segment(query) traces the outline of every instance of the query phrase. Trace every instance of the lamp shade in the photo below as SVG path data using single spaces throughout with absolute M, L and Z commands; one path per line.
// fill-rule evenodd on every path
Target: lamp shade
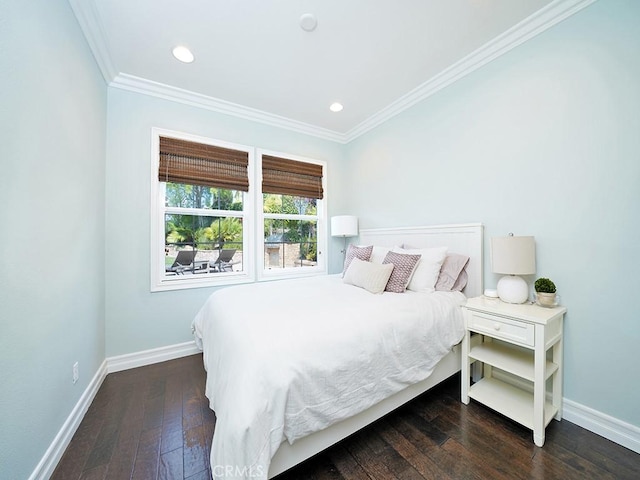
M 352 237 L 358 235 L 358 218 L 355 216 L 345 215 L 340 216 L 335 216 L 331 218 L 331 236 Z
M 535 240 L 533 236 L 508 236 L 506 237 L 493 237 L 491 240 L 491 260 L 492 270 L 494 273 L 510 275 L 524 275 L 535 274 L 536 269 L 535 244 Z

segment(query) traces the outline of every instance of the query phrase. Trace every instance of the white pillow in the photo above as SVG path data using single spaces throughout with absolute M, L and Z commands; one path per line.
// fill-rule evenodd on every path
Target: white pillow
M 395 248 L 401 249 L 403 245 L 397 245 L 393 247 L 379 246 L 374 245 L 372 253 L 369 259 L 369 261 L 373 263 L 382 264 L 388 252 L 392 251 Z
M 386 254 L 392 249 L 389 247 L 374 246 L 371 256 L 369 260 L 373 263 L 380 264 L 385 260 Z
M 407 290 L 418 292 L 431 292 L 435 291 L 435 285 L 438 279 L 441 267 L 447 253 L 448 247 L 437 247 L 433 248 L 408 249 L 398 248 L 394 248 L 393 251 L 406 254 L 420 254 L 421 256 L 407 287 Z
M 343 278 L 344 283 L 363 288 L 374 294 L 382 293 L 385 289 L 394 267 L 393 264 L 376 264 L 356 258 L 353 258 Z

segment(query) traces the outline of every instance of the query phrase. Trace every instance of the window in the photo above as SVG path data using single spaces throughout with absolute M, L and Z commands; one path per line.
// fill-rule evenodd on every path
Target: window
M 325 176 L 323 163 L 279 154 L 256 153 L 255 148 L 154 128 L 152 145 L 151 252 L 151 290 L 156 291 L 238 283 L 326 272 L 324 256 L 325 221 L 323 203 Z
M 152 224 L 151 247 L 151 291 L 247 281 L 253 275 L 250 259 L 252 224 L 252 204 L 250 190 L 251 161 L 253 157 L 253 148 L 213 141 L 203 138 L 154 128 L 152 135 L 153 141 Z
M 263 252 L 263 261 L 262 276 L 267 278 L 277 276 L 296 274 L 314 274 L 320 271 L 325 271 L 323 252 L 325 235 L 321 235 L 319 231 L 324 231 L 323 198 L 324 168 L 323 164 L 295 159 L 260 151 L 262 180 L 261 185 L 261 209 L 262 217 L 261 226 L 264 232 L 261 244 Z

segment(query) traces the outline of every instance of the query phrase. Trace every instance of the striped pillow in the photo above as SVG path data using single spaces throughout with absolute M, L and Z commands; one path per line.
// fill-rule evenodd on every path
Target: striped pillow
M 390 264 L 385 265 L 373 263 L 354 258 L 346 272 L 343 279 L 344 283 L 363 288 L 372 293 L 378 294 L 383 292 L 393 270 L 394 266 Z
M 386 287 L 385 291 L 397 293 L 403 293 L 408 285 L 412 275 L 421 257 L 419 254 L 402 254 L 391 251 L 386 254 L 383 264 L 393 263 L 394 267 Z

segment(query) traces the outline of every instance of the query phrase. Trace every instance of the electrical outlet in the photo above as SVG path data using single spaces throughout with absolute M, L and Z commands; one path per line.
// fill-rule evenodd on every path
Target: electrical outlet
M 74 384 L 77 383 L 77 382 L 79 378 L 79 363 L 77 362 L 76 361 L 73 365 L 73 370 L 72 368 L 73 374 L 72 380 Z

